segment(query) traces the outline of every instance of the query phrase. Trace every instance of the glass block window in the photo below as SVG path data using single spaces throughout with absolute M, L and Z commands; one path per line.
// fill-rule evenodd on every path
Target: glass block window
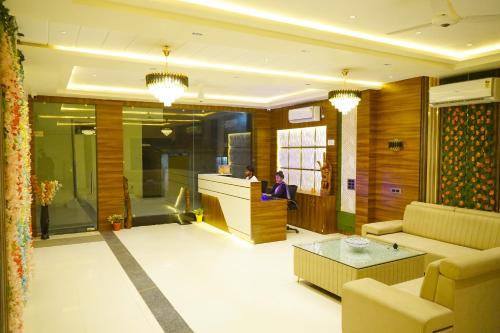
M 326 126 L 319 126 L 315 127 L 310 127 L 281 130 L 277 130 L 277 144 L 278 148 L 277 157 L 277 162 L 278 170 L 282 170 L 285 175 L 285 181 L 290 185 L 297 185 L 300 191 L 305 192 L 320 192 L 321 178 L 318 161 L 322 163 L 323 159 L 323 155 L 326 151 Z

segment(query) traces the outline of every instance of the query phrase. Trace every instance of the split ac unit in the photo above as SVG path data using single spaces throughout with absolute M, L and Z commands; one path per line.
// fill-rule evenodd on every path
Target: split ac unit
M 460 105 L 485 103 L 496 102 L 500 102 L 500 82 L 499 78 L 483 78 L 485 79 L 480 79 L 455 83 L 431 87 L 429 91 L 429 99 L 431 107 L 442 107 Z
M 320 121 L 320 106 L 309 106 L 307 107 L 300 108 L 294 109 L 290 109 L 288 113 L 288 118 L 290 123 L 300 123 L 307 122 Z

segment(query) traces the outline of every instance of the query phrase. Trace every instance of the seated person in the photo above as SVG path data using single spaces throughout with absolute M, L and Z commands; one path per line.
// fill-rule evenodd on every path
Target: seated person
M 245 172 L 245 179 L 253 182 L 257 182 L 258 180 L 254 173 L 254 168 L 251 166 L 247 166 Z
M 268 193 L 269 194 L 273 197 L 275 198 L 279 198 L 288 199 L 288 189 L 287 185 L 284 181 L 284 175 L 282 171 L 278 171 L 275 175 L 275 183 L 272 188 Z

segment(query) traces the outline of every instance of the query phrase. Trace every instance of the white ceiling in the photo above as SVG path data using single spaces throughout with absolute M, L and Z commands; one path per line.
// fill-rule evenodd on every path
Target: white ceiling
M 350 79 L 380 82 L 388 82 L 423 75 L 441 77 L 481 69 L 500 67 L 500 52 L 461 61 L 415 49 L 398 47 L 259 19 L 174 0 L 91 0 L 7 0 L 7 5 L 17 18 L 24 42 L 119 52 L 130 52 L 145 55 L 161 56 L 161 46 L 168 43 L 172 48 L 172 59 L 193 60 L 211 63 L 337 77 L 342 68 L 351 68 Z M 32 94 L 118 98 L 122 99 L 155 100 L 146 93 L 133 93 L 106 88 L 145 89 L 144 76 L 149 72 L 164 67 L 158 61 L 130 59 L 112 56 L 69 52 L 44 47 L 22 46 L 26 59 L 25 67 L 27 91 Z M 212 69 L 188 66 L 172 65 L 168 69 L 189 75 L 191 97 L 181 99 L 180 102 L 213 104 L 265 107 L 273 107 L 326 97 L 328 91 L 343 86 L 338 82 L 314 78 L 261 74 L 250 71 Z M 379 35 L 429 21 L 432 14 L 429 1 L 384 0 L 380 1 L 330 1 L 234 0 L 230 3 L 248 6 L 266 12 L 315 21 L 347 29 Z M 446 29 L 433 27 L 425 29 L 418 35 L 412 32 L 401 34 L 397 38 L 431 47 L 444 47 L 458 51 L 500 43 L 500 19 L 476 23 L 462 22 Z M 461 16 L 500 13 L 498 0 L 469 1 L 455 0 L 454 5 Z M 87 87 L 81 90 L 67 89 L 70 82 L 74 84 Z M 363 89 L 374 87 L 366 84 L 348 86 Z M 222 94 L 222 98 L 208 97 Z

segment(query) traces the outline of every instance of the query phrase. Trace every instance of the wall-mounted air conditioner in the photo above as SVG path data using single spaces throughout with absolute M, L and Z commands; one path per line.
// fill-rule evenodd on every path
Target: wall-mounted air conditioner
M 431 107 L 442 107 L 460 105 L 485 103 L 496 102 L 500 102 L 500 82 L 499 78 L 483 78 L 485 79 L 480 79 L 455 83 L 431 87 L 429 91 L 429 99 Z
M 320 106 L 309 106 L 307 107 L 300 108 L 294 109 L 290 109 L 288 113 L 288 118 L 290 123 L 300 123 L 307 122 L 320 121 Z

